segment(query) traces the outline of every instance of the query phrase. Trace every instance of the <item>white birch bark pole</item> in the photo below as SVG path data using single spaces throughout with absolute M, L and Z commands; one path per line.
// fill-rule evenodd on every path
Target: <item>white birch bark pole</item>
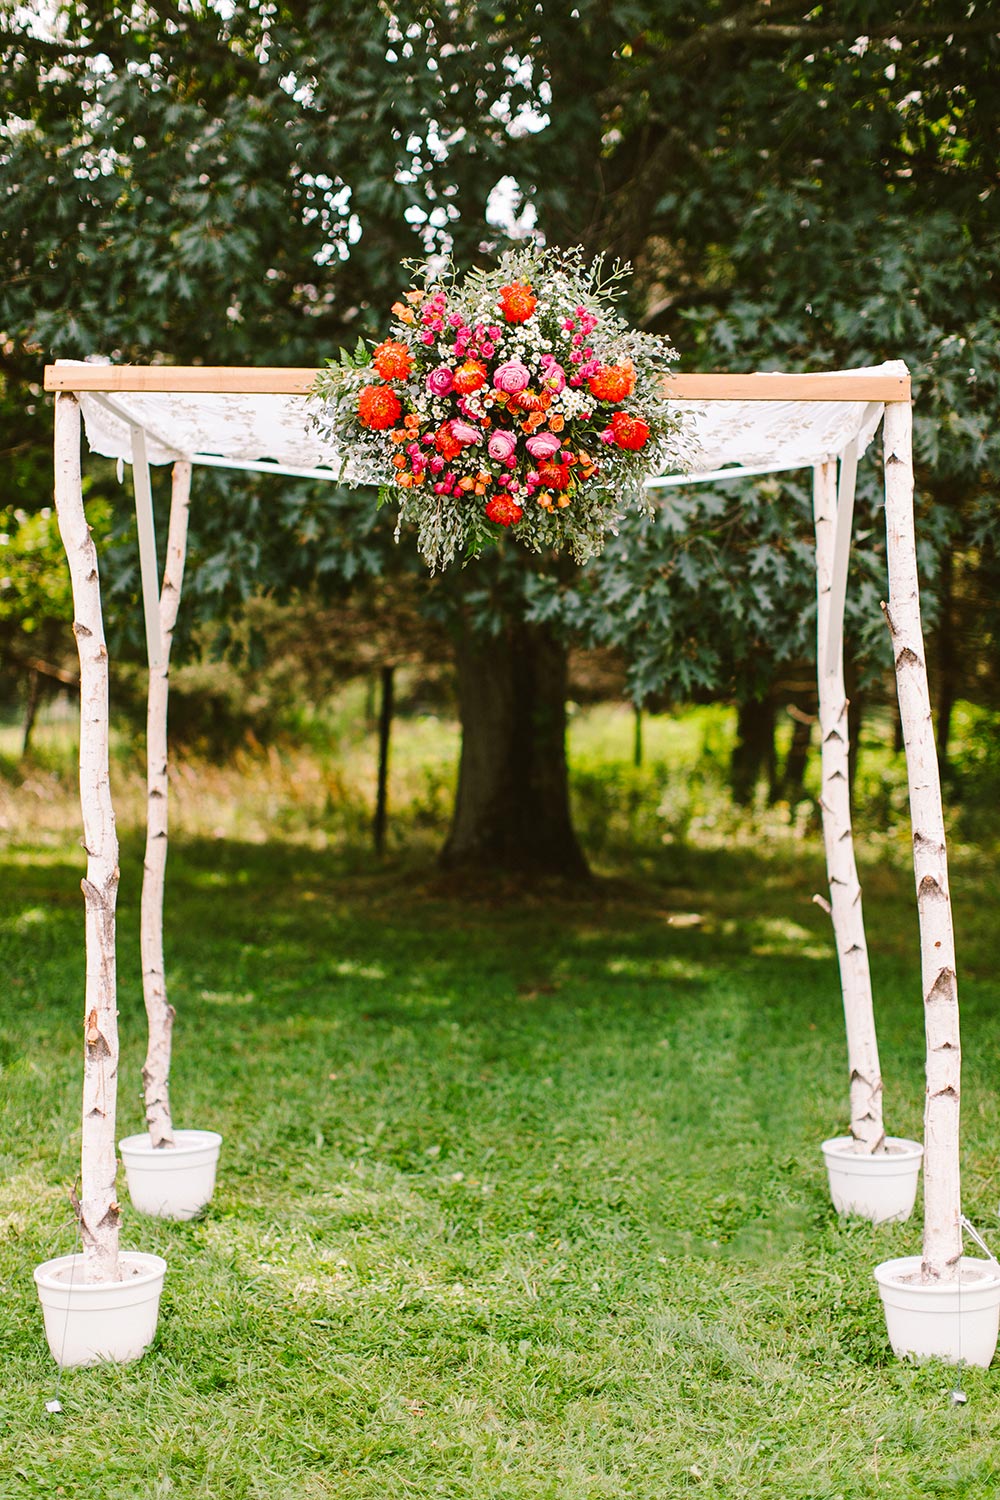
M 167 723 L 170 648 L 180 600 L 185 563 L 192 465 L 182 459 L 173 466 L 167 552 L 159 603 L 162 662 L 159 667 L 150 667 L 147 709 L 147 831 L 141 904 L 141 956 L 143 989 L 148 1031 L 147 1053 L 142 1072 L 147 1127 L 154 1148 L 173 1147 L 174 1139 L 169 1099 L 169 1078 L 174 1010 L 167 999 L 163 945 L 163 908 L 168 839 L 168 760 Z
M 109 776 L 109 667 L 103 625 L 97 555 L 83 507 L 80 460 L 81 425 L 79 403 L 72 393 L 55 396 L 55 501 L 60 532 L 69 562 L 74 608 L 74 630 L 80 661 L 81 710 L 80 731 L 80 793 L 88 873 L 81 883 L 85 900 L 86 965 L 84 1074 L 80 1194 L 78 1210 L 86 1282 L 120 1280 L 118 1255 L 119 1212 L 116 1197 L 116 1101 L 118 1054 L 115 937 L 115 909 L 119 877 L 118 847 Z
M 957 1280 L 962 1247 L 959 1148 L 961 1061 L 957 980 L 942 801 L 921 627 L 913 507 L 912 412 L 909 403 L 890 403 L 885 406 L 884 430 L 885 478 L 889 603 L 882 605 L 891 635 L 908 777 L 920 938 L 926 1043 L 926 1088 L 924 1130 L 924 1225 L 922 1275 L 924 1281 Z
M 850 806 L 848 704 L 845 688 L 842 651 L 831 660 L 828 651 L 837 499 L 836 462 L 814 468 L 814 508 L 817 584 L 817 671 L 822 774 L 821 810 L 832 920 L 840 973 L 848 1054 L 851 1136 L 867 1155 L 884 1150 L 883 1093 L 861 893 L 854 852 Z

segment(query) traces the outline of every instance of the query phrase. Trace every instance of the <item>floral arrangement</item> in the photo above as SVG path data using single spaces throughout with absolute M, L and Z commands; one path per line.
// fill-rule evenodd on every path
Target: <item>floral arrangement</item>
M 353 480 L 380 484 L 380 502 L 398 501 L 399 524 L 416 523 L 419 548 L 433 571 L 458 556 L 474 556 L 506 532 L 536 551 L 568 550 L 580 561 L 600 551 L 627 503 L 648 506 L 643 481 L 649 474 L 680 466 L 679 423 L 664 394 L 664 378 L 677 354 L 666 339 L 630 330 L 613 306 L 629 269 L 617 264 L 606 274 L 602 257 L 587 266 L 581 252 L 529 249 L 506 253 L 494 270 L 475 270 L 462 278 L 416 267 L 413 284 L 393 306 L 389 336 L 370 350 L 363 343 L 318 377 L 312 394 L 320 401 L 316 424 L 341 447 Z

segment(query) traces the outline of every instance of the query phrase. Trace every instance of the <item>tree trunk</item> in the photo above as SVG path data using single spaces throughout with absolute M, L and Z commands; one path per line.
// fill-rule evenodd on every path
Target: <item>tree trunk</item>
M 376 854 L 381 857 L 384 853 L 387 816 L 388 772 L 391 731 L 394 707 L 394 667 L 390 665 L 381 668 L 381 702 L 379 718 L 378 763 L 376 804 L 373 826 L 373 841 Z
M 80 466 L 80 409 L 75 395 L 56 395 L 55 438 L 55 501 L 60 532 L 69 562 L 74 606 L 74 629 L 80 661 L 81 705 L 80 736 L 80 794 L 88 872 L 84 879 L 86 954 L 84 1061 L 80 1196 L 77 1204 L 86 1282 L 118 1281 L 119 1210 L 116 1198 L 116 1100 L 118 1061 L 115 914 L 119 878 L 118 845 L 109 776 L 109 671 L 102 616 L 97 554 L 84 512 Z
M 462 747 L 454 819 L 440 860 L 446 868 L 498 869 L 525 875 L 558 875 L 584 880 L 590 873 L 572 827 L 569 804 L 566 735 L 567 658 L 564 646 L 544 626 L 510 623 L 501 637 L 485 640 L 465 631 L 457 646 L 458 692 L 462 732 Z
M 803 800 L 805 779 L 811 746 L 813 726 L 817 716 L 817 700 L 815 694 L 811 694 L 803 703 L 804 693 L 798 701 L 789 705 L 788 711 L 793 723 L 792 737 L 781 773 L 780 788 L 782 797 L 793 805 Z
M 147 1124 L 153 1148 L 173 1147 L 174 1139 L 169 1100 L 169 1077 L 174 1009 L 167 1000 L 163 946 L 163 907 L 168 834 L 168 763 L 167 718 L 169 682 L 169 657 L 182 589 L 186 550 L 191 477 L 191 463 L 180 460 L 174 465 L 166 557 L 159 604 L 162 662 L 159 668 L 150 668 L 147 711 L 147 831 L 141 904 L 141 939 L 142 979 L 147 1021 L 147 1053 L 142 1073 Z
M 769 698 L 747 700 L 738 706 L 737 735 L 731 758 L 730 784 L 734 800 L 741 805 L 747 806 L 752 803 L 756 787 L 761 777 L 767 776 L 769 799 L 773 800 L 776 787 L 776 770 L 774 740 L 775 714 L 773 701 Z
M 937 699 L 937 741 L 939 764 L 943 775 L 947 771 L 951 721 L 956 695 L 959 662 L 958 657 L 954 613 L 954 565 L 952 548 L 946 545 L 941 553 L 939 587 L 940 611 L 937 635 L 937 664 L 938 668 Z
M 32 668 L 29 672 L 28 690 L 24 721 L 21 753 L 24 758 L 29 754 L 32 735 L 42 694 L 42 674 L 36 669 Z
M 858 760 L 858 755 L 866 705 L 866 695 L 859 685 L 857 672 L 852 662 L 848 662 L 846 671 L 848 698 L 848 724 L 849 744 L 848 777 L 852 811 L 855 805 L 854 798 Z
M 822 767 L 821 809 L 832 919 L 840 972 L 850 1079 L 850 1134 L 867 1155 L 884 1149 L 882 1086 L 860 886 L 855 862 L 850 809 L 848 711 L 841 653 L 828 660 L 837 490 L 835 463 L 827 463 L 814 470 L 814 505 L 817 583 L 817 669 Z
M 913 512 L 912 413 L 909 404 L 891 403 L 885 407 L 884 434 L 887 546 L 890 598 L 884 610 L 891 637 L 907 766 L 920 937 L 926 1045 L 926 1085 L 924 1131 L 924 1224 L 922 1274 L 924 1281 L 956 1281 L 962 1249 L 959 1143 L 961 1064 L 957 976 L 942 802 L 921 625 Z

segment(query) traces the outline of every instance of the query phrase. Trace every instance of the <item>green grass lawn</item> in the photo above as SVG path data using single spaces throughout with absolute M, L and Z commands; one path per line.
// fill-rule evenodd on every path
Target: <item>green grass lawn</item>
M 839 1220 L 830 1208 L 818 1143 L 845 1127 L 847 1086 L 839 987 L 828 920 L 810 898 L 824 883 L 822 850 L 809 821 L 788 809 L 742 821 L 719 801 L 703 752 L 720 724 L 688 724 L 670 751 L 684 776 L 658 788 L 655 767 L 631 773 L 628 715 L 574 723 L 577 814 L 600 878 L 588 893 L 484 881 L 466 889 L 431 865 L 454 732 L 428 720 L 419 755 L 399 736 L 394 849 L 381 867 L 365 851 L 362 780 L 287 749 L 254 761 L 253 796 L 205 772 L 179 770 L 168 888 L 168 977 L 178 1010 L 172 1090 L 178 1125 L 221 1129 L 225 1139 L 216 1199 L 201 1219 L 177 1226 L 140 1218 L 124 1202 L 124 1244 L 163 1253 L 170 1263 L 155 1346 L 138 1365 L 64 1373 L 61 1417 L 44 1411 L 57 1383 L 30 1274 L 35 1263 L 75 1247 L 67 1194 L 78 1169 L 82 939 L 81 862 L 67 782 L 42 760 L 1 807 L 0 1278 L 0 1498 L 56 1494 L 98 1500 L 457 1497 L 486 1500 L 764 1496 L 771 1500 L 1000 1494 L 1000 1386 L 997 1371 L 964 1373 L 968 1404 L 953 1406 L 954 1370 L 902 1365 L 891 1357 L 871 1268 L 880 1260 L 919 1249 L 919 1223 L 881 1228 Z M 973 848 L 960 847 L 952 860 L 965 1042 L 964 1210 L 995 1245 L 1000 1054 L 996 867 Z M 920 1136 L 923 1092 L 919 952 L 904 829 L 875 842 L 863 873 L 891 1132 Z M 119 942 L 122 1060 L 118 1134 L 140 1129 L 143 1028 L 137 941 L 141 837 L 123 817 Z

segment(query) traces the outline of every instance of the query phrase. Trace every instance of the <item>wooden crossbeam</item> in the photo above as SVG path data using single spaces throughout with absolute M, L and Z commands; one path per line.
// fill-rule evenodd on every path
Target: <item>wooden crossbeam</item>
M 123 366 L 59 364 L 46 366 L 44 384 L 46 391 L 73 391 L 303 395 L 309 392 L 319 371 L 310 367 Z M 749 374 L 675 374 L 667 379 L 667 394 L 678 400 L 725 400 L 910 402 L 911 396 L 909 375 L 862 375 L 822 372 L 810 374 L 761 373 Z

